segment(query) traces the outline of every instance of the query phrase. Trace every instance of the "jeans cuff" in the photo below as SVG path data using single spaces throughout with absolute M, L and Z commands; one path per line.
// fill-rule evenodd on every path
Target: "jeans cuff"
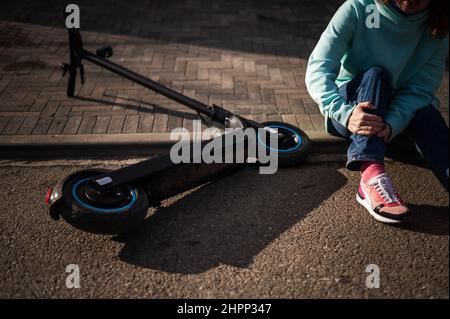
M 361 163 L 363 162 L 370 161 L 374 161 L 381 162 L 384 166 L 384 157 L 380 157 L 364 155 L 354 155 L 356 156 L 349 157 L 346 164 L 346 168 L 351 171 L 360 171 L 361 169 Z

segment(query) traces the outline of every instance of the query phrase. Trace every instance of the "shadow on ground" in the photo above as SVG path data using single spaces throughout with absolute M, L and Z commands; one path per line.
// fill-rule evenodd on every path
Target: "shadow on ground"
M 278 238 L 287 230 L 306 216 L 345 184 L 346 178 L 338 172 L 335 165 L 321 165 L 320 167 L 310 166 L 306 169 L 294 169 L 280 170 L 276 175 L 260 175 L 255 169 L 247 169 L 201 188 L 171 205 L 157 210 L 138 231 L 132 234 L 113 239 L 125 243 L 120 255 L 121 260 L 139 266 L 174 273 L 192 274 L 204 272 L 221 264 L 239 267 L 248 267 L 256 255 Z
M 304 43 L 305 39 L 317 40 L 329 20 L 343 0 L 331 0 L 324 2 L 309 0 L 298 1 L 294 0 L 252 0 L 248 1 L 232 0 L 221 1 L 155 0 L 151 1 L 133 0 L 122 2 L 106 0 L 95 1 L 79 0 L 77 2 L 81 11 L 81 30 L 151 39 L 165 42 L 189 44 L 198 46 L 284 56 L 306 57 L 311 49 Z M 60 28 L 64 26 L 63 12 L 66 3 L 55 0 L 20 0 L 12 2 L 4 1 L 0 4 L 0 19 L 17 22 L 51 26 Z
M 449 224 L 448 207 L 441 207 L 426 205 L 417 205 L 407 204 L 413 213 L 410 218 L 407 222 L 401 225 L 397 226 L 398 228 L 408 230 L 415 232 L 429 234 L 434 235 L 438 235 L 449 236 Z
M 81 96 L 77 95 L 73 98 L 81 101 L 92 102 L 100 104 L 114 106 L 123 108 L 125 110 L 140 112 L 145 113 L 156 114 L 154 113 L 166 114 L 186 119 L 195 120 L 200 120 L 199 116 L 195 113 L 169 109 L 154 103 L 147 101 L 134 99 L 130 98 L 126 98 L 114 95 L 108 95 L 104 94 L 105 99 L 101 99 Z M 117 102 L 116 99 L 119 99 L 125 102 Z

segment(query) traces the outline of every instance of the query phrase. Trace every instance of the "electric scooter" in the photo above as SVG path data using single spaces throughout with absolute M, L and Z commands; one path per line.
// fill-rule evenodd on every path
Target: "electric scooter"
M 84 49 L 80 30 L 76 28 L 68 28 L 69 38 L 70 62 L 61 64 L 63 76 L 68 73 L 67 97 L 74 97 L 77 74 L 79 72 L 82 85 L 85 81 L 83 61 L 90 62 L 188 107 L 196 111 L 202 120 L 209 119 L 210 125 L 222 129 L 244 130 L 250 128 L 258 132 L 255 139 L 243 138 L 233 138 L 230 144 L 226 133 L 200 143 L 199 152 L 191 152 L 189 162 L 175 163 L 169 154 L 163 154 L 144 161 L 115 170 L 92 169 L 79 171 L 68 176 L 47 191 L 46 200 L 51 218 L 57 220 L 61 217 L 74 227 L 89 232 L 101 234 L 120 234 L 130 232 L 142 223 L 150 207 L 156 207 L 164 200 L 193 188 L 213 181 L 230 174 L 248 165 L 250 144 L 255 143 L 259 149 L 276 154 L 279 167 L 293 166 L 303 162 L 310 151 L 311 145 L 309 138 L 301 129 L 283 122 L 272 122 L 260 123 L 244 118 L 216 105 L 210 106 L 179 93 L 159 83 L 132 71 L 109 60 L 114 51 L 109 45 L 98 49 L 95 54 Z M 219 150 L 222 154 L 239 149 L 233 155 L 233 161 L 207 162 L 200 156 L 211 144 L 220 145 Z M 195 148 L 194 142 L 188 142 L 190 151 Z M 276 143 L 266 142 L 275 138 Z

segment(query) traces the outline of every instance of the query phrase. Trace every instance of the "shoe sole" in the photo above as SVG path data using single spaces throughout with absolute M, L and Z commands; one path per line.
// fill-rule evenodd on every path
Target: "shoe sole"
M 378 221 L 387 224 L 398 224 L 402 223 L 402 221 L 390 219 L 379 215 L 374 211 L 366 200 L 361 198 L 357 193 L 356 198 L 357 202 L 361 204 L 370 214 L 370 215 Z

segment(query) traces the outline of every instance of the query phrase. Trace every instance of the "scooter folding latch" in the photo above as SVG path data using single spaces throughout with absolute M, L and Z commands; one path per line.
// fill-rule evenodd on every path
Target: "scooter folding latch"
M 104 59 L 110 58 L 113 54 L 113 50 L 111 46 L 105 46 L 96 50 L 96 55 Z
M 211 117 L 212 120 L 216 122 L 218 122 L 224 125 L 228 122 L 233 115 L 234 114 L 230 112 L 221 107 L 217 106 L 218 105 L 213 104 L 212 109 L 213 109 L 213 113 Z

